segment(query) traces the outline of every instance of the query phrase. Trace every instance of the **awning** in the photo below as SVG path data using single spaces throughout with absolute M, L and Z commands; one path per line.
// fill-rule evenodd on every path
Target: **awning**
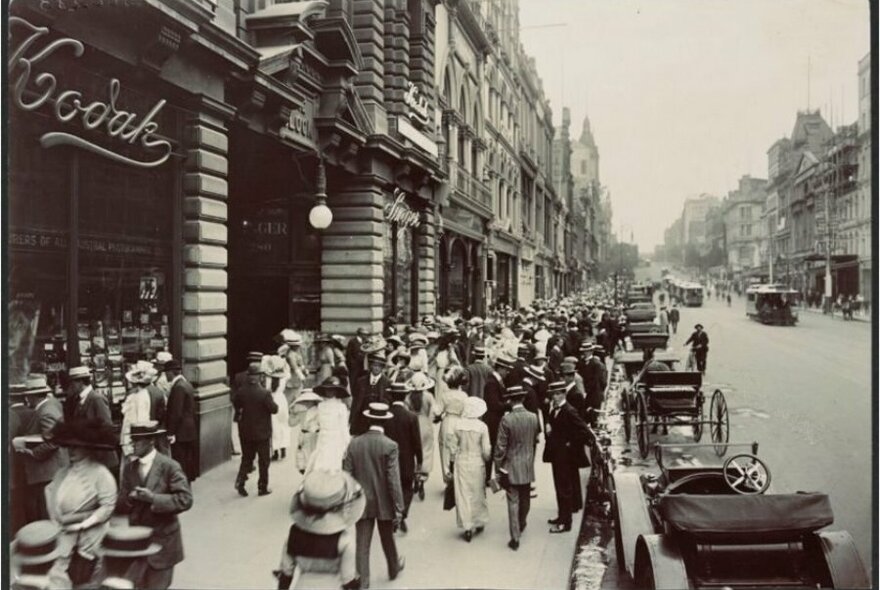
M 831 262 L 835 264 L 850 262 L 858 260 L 858 256 L 854 254 L 837 254 L 831 256 Z M 827 259 L 825 255 L 817 253 L 813 253 L 806 256 L 803 260 L 807 262 L 823 262 Z

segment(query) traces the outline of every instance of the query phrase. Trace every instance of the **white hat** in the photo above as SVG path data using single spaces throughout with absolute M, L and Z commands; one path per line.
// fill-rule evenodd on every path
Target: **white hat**
M 291 515 L 295 524 L 303 530 L 320 535 L 328 535 L 342 532 L 359 520 L 366 506 L 366 497 L 360 484 L 348 473 L 340 470 L 331 472 L 312 471 L 303 480 L 302 487 L 294 494 L 291 506 Z
M 84 366 L 78 366 L 72 368 L 68 371 L 68 375 L 71 380 L 80 379 L 91 379 L 91 371 L 88 367 Z
M 481 418 L 487 411 L 487 404 L 483 399 L 473 396 L 464 401 L 464 410 L 462 414 L 462 418 Z
M 125 376 L 128 381 L 133 384 L 150 384 L 157 375 L 158 373 L 153 364 L 147 361 L 140 360 L 136 362 L 126 374 Z

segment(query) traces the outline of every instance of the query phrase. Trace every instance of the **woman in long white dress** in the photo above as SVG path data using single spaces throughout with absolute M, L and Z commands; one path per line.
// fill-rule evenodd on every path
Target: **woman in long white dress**
M 453 465 L 453 473 L 445 473 L 446 480 L 453 479 L 456 505 L 457 525 L 464 530 L 464 539 L 470 543 L 473 536 L 482 532 L 488 522 L 489 516 L 486 492 L 486 463 L 491 455 L 491 445 L 487 424 L 480 419 L 487 411 L 486 401 L 476 397 L 469 397 L 465 402 L 462 417 L 456 423 L 453 431 L 449 436 L 449 444 Z
M 152 363 L 145 361 L 138 361 L 126 375 L 126 379 L 134 388 L 123 401 L 121 410 L 123 418 L 120 435 L 120 442 L 124 457 L 133 454 L 133 449 L 130 437 L 131 424 L 146 422 L 150 420 L 151 404 L 151 397 L 147 387 L 152 384 L 157 372 Z
M 318 406 L 322 399 L 311 389 L 304 389 L 291 407 L 290 420 L 292 426 L 298 429 L 296 460 L 296 468 L 303 475 L 311 459 L 317 444 L 317 439 L 320 428 L 318 417 Z
M 453 366 L 461 364 L 455 351 L 455 348 L 453 344 L 456 337 L 456 332 L 452 331 L 446 333 L 441 336 L 438 342 L 438 350 L 436 358 L 437 373 L 435 379 L 437 386 L 435 398 L 438 408 L 438 414 L 444 411 L 447 401 L 448 387 L 444 378 L 448 369 Z
M 435 412 L 442 417 L 438 435 L 441 465 L 444 475 L 448 472 L 452 458 L 449 443 L 449 438 L 462 414 L 464 409 L 464 403 L 469 397 L 465 390 L 469 382 L 469 375 L 466 369 L 457 365 L 450 368 L 444 376 L 444 383 L 447 388 L 446 397 L 446 404 L 441 412 L 435 405 Z
M 319 428 L 315 449 L 310 462 L 306 469 L 306 475 L 314 470 L 331 472 L 341 470 L 342 466 L 342 461 L 350 439 L 349 426 L 349 411 L 343 399 L 349 395 L 347 390 L 338 377 L 330 377 L 321 384 L 315 387 L 314 391 L 323 398 L 317 408 Z
M 265 380 L 264 385 L 272 394 L 272 399 L 278 406 L 278 412 L 272 415 L 272 460 L 286 459 L 286 452 L 290 444 L 289 406 L 286 395 L 286 389 L 289 372 L 286 361 L 280 356 L 274 355 L 264 355 L 261 363 L 261 367 Z
M 420 469 L 416 474 L 416 491 L 420 499 L 424 501 L 424 483 L 428 478 L 433 468 L 434 450 L 434 422 L 436 415 L 434 411 L 435 405 L 434 398 L 430 391 L 435 386 L 435 382 L 423 372 L 415 372 L 411 378 L 409 383 L 412 389 L 404 401 L 408 409 L 416 414 L 418 418 L 423 458 Z

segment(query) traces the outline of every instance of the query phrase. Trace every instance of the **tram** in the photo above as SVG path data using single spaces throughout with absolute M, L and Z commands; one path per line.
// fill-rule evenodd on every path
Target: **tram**
M 775 284 L 759 284 L 748 287 L 746 291 L 746 313 L 748 317 L 766 324 L 785 325 L 794 325 L 798 319 L 797 313 L 793 307 L 797 300 L 798 292 L 783 285 Z

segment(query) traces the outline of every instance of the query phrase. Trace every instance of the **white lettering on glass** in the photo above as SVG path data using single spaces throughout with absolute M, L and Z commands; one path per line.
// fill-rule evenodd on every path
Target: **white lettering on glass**
M 392 223 L 396 222 L 399 226 L 408 227 L 414 227 L 418 226 L 420 222 L 418 212 L 413 211 L 405 202 L 405 192 L 400 189 L 394 189 L 394 193 L 395 200 L 387 205 L 384 210 L 385 215 L 387 220 Z
M 157 137 L 158 124 L 154 120 L 167 102 L 163 99 L 158 101 L 149 112 L 138 121 L 138 114 L 119 109 L 116 104 L 121 90 L 119 79 L 110 79 L 106 101 L 95 100 L 86 104 L 80 91 L 67 89 L 57 92 L 57 78 L 52 73 L 35 71 L 35 66 L 60 49 L 69 47 L 77 58 L 84 53 L 84 45 L 75 39 L 63 38 L 50 42 L 41 49 L 33 46 L 50 31 L 45 27 L 38 27 L 19 17 L 10 17 L 10 27 L 20 26 L 32 33 L 13 52 L 8 62 L 8 73 L 12 79 L 19 70 L 12 96 L 13 102 L 20 108 L 26 111 L 37 110 L 50 101 L 55 102 L 52 110 L 58 122 L 69 123 L 78 118 L 82 127 L 87 130 L 97 130 L 101 128 L 109 137 L 127 142 L 132 145 L 139 143 L 144 149 L 158 152 L 157 158 L 150 160 L 136 160 L 102 147 L 72 133 L 64 132 L 48 132 L 41 137 L 41 146 L 48 148 L 64 145 L 69 145 L 90 151 L 112 160 L 134 166 L 147 168 L 159 166 L 169 159 L 172 149 L 171 142 Z M 24 97 L 29 87 L 38 96 L 29 102 Z

